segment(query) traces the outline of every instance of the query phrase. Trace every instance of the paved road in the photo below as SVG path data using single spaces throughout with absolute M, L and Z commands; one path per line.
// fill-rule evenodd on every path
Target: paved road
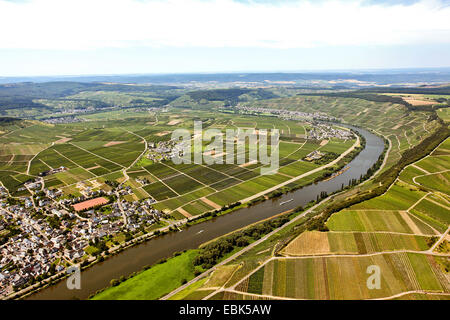
M 224 260 L 210 269 L 204 272 L 195 278 L 161 298 L 161 300 L 166 300 L 168 299 L 177 293 L 181 291 L 197 281 L 208 275 L 217 268 L 228 263 L 266 240 L 278 232 L 282 229 L 296 222 L 307 214 L 316 209 L 320 205 L 326 201 L 327 201 L 331 198 L 327 198 L 322 201 L 318 203 L 301 214 L 300 214 L 282 226 L 274 230 L 260 239 L 254 242 L 228 258 Z
M 360 144 L 360 139 L 358 135 L 356 141 L 352 147 L 348 149 L 337 158 L 331 162 L 327 164 L 309 171 L 305 173 L 295 177 L 268 189 L 256 194 L 249 197 L 241 200 L 242 203 L 250 201 L 261 196 L 269 193 L 285 186 L 291 183 L 310 175 L 332 166 L 339 162 L 344 157 L 351 152 Z

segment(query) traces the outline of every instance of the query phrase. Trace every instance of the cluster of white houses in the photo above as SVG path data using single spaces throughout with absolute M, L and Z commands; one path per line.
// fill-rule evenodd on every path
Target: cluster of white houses
M 334 138 L 345 140 L 351 139 L 355 136 L 350 130 L 346 130 L 337 128 L 333 128 L 332 126 L 326 124 L 318 123 L 314 123 L 311 130 L 309 130 L 307 134 L 307 138 L 310 139 L 320 140 Z
M 277 116 L 285 120 L 303 120 L 310 121 L 314 120 L 331 121 L 339 121 L 339 119 L 321 112 L 317 112 L 311 113 L 292 110 L 281 109 L 267 108 L 255 106 L 246 106 L 238 105 L 237 107 L 241 113 L 246 114 L 263 114 Z
M 124 232 L 132 237 L 164 218 L 164 214 L 154 209 L 152 205 L 155 201 L 151 199 L 140 201 L 129 202 L 122 200 L 114 200 L 113 194 L 129 194 L 127 187 L 119 186 L 108 192 L 100 191 L 92 191 L 90 200 L 84 196 L 70 199 L 60 198 L 62 191 L 55 189 L 51 190 L 44 188 L 38 178 L 36 181 L 28 182 L 27 187 L 33 195 L 19 199 L 9 198 L 9 193 L 4 187 L 0 187 L 0 298 L 8 295 L 17 290 L 62 271 L 72 264 L 77 263 L 89 258 L 90 252 L 88 248 L 99 241 L 111 240 L 114 246 L 121 243 L 111 239 Z

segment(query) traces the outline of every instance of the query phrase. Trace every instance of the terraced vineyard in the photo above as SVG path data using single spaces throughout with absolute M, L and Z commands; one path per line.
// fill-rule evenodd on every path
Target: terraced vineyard
M 437 293 L 448 293 L 450 289 L 447 280 L 432 256 L 413 253 L 393 253 L 391 254 L 380 254 L 338 257 L 298 258 L 276 258 L 271 260 L 235 287 L 236 291 L 246 292 L 271 297 L 283 297 L 297 299 L 366 299 L 391 297 L 405 292 L 420 291 L 427 291 Z M 381 290 L 370 290 L 366 285 L 367 274 L 365 269 L 372 265 L 380 266 L 381 276 Z
M 261 225 L 238 231 L 240 237 L 225 254 L 204 254 L 205 247 L 182 253 L 180 258 L 188 271 L 182 274 L 171 273 L 168 281 L 162 264 L 127 281 L 131 287 L 140 288 L 139 298 L 158 298 L 168 293 L 164 285 L 175 288 L 225 258 L 217 269 L 170 297 L 174 299 L 347 299 L 450 298 L 449 272 L 450 178 L 450 138 L 444 141 L 425 157 L 401 167 L 382 192 L 326 214 L 328 209 L 369 194 L 388 180 L 377 180 L 404 162 L 404 156 L 413 148 L 419 147 L 445 125 L 447 109 L 412 109 L 390 102 L 376 102 L 365 99 L 334 97 L 319 94 L 260 100 L 248 99 L 229 107 L 222 101 L 195 101 L 196 93 L 172 96 L 171 105 L 164 95 L 102 91 L 77 91 L 63 99 L 39 99 L 51 109 L 65 110 L 81 100 L 80 106 L 87 107 L 93 98 L 103 109 L 78 115 L 76 121 L 58 123 L 24 120 L 3 124 L 0 128 L 0 185 L 9 198 L 25 202 L 32 193 L 24 183 L 35 179 L 43 183 L 42 189 L 62 190 L 61 200 L 84 195 L 86 191 L 104 190 L 115 202 L 102 208 L 103 212 L 116 211 L 115 222 L 122 222 L 133 231 L 133 235 L 142 240 L 153 231 L 173 231 L 206 213 L 213 216 L 234 208 L 275 197 L 282 193 L 342 174 L 341 170 L 365 141 L 355 137 L 311 138 L 319 123 L 311 120 L 311 114 L 335 122 L 328 130 L 348 130 L 335 123 L 340 121 L 365 128 L 384 138 L 386 143 L 385 158 L 380 157 L 368 175 L 333 189 L 343 191 L 331 196 L 320 194 L 303 208 L 295 208 L 280 218 L 289 221 L 286 227 Z M 232 147 L 219 154 L 208 149 L 206 140 L 201 145 L 203 158 L 211 159 L 244 158 L 243 163 L 226 164 L 190 163 L 178 164 L 158 158 L 171 151 L 160 151 L 170 142 L 173 129 L 187 129 L 191 138 L 195 138 L 194 121 L 202 121 L 203 128 L 225 133 L 227 129 L 249 129 L 256 132 L 266 129 L 279 129 L 281 141 L 269 149 L 269 154 L 279 153 L 279 167 L 274 174 L 263 175 L 261 169 L 268 167 L 253 159 L 251 153 L 258 150 L 259 144 L 245 141 L 245 149 L 238 149 L 235 135 L 227 141 Z M 135 216 L 121 207 L 127 204 L 142 204 L 149 198 L 154 200 L 138 213 L 144 217 L 150 210 L 162 217 L 146 229 L 139 229 L 128 221 Z M 115 250 L 132 240 L 131 233 L 124 231 L 105 239 L 106 250 Z M 379 266 L 382 288 L 373 290 L 367 286 L 368 266 Z M 111 291 L 116 298 L 137 296 L 123 285 Z M 95 260 L 96 248 L 90 243 L 85 251 Z M 297 112 L 297 116 L 289 118 L 279 110 Z M 227 261 L 227 257 L 243 248 L 243 253 Z M 107 107 L 116 104 L 133 104 L 125 108 Z M 137 107 L 153 103 L 164 108 Z M 32 199 L 39 200 L 39 190 L 34 190 Z M 246 108 L 258 108 L 258 113 L 247 112 Z M 139 279 L 152 285 L 144 288 Z M 195 264 L 198 257 L 207 262 Z M 297 117 L 302 113 L 309 113 L 308 117 Z M 177 260 L 170 260 L 169 264 L 177 265 Z M 312 159 L 311 154 L 319 155 L 319 159 Z M 96 298 L 108 297 L 106 292 Z
M 354 98 L 338 98 L 323 96 L 298 96 L 290 98 L 274 99 L 263 101 L 258 101 L 257 106 L 260 107 L 273 108 L 287 110 L 300 110 L 304 112 L 323 112 L 364 128 L 369 128 L 389 139 L 392 146 L 389 155 L 386 168 L 398 161 L 402 152 L 415 145 L 432 132 L 438 125 L 437 121 L 425 121 L 430 115 L 426 112 L 405 113 L 405 107 L 397 104 L 375 102 Z
M 49 125 L 35 121 L 26 123 L 25 127 L 5 129 L 10 131 L 0 137 L 0 180 L 13 196 L 26 196 L 30 194 L 23 186 L 24 182 L 39 176 L 43 172 L 64 166 L 67 170 L 43 177 L 46 188 L 63 190 L 65 196 L 80 196 L 84 189 L 109 191 L 106 181 L 116 181 L 132 188 L 132 193 L 124 197 L 128 202 L 151 198 L 157 201 L 155 208 L 169 212 L 177 219 L 189 218 L 243 200 L 249 201 L 269 189 L 285 183 L 287 188 L 293 188 L 310 183 L 325 173 L 333 171 L 336 165 L 323 170 L 316 170 L 324 165 L 301 160 L 315 149 L 326 153 L 341 154 L 355 145 L 355 139 L 344 140 L 336 139 L 326 140 L 321 146 L 321 141 L 306 139 L 306 133 L 309 128 L 308 122 L 284 121 L 277 118 L 270 118 L 246 116 L 231 116 L 214 112 L 186 111 L 182 119 L 177 110 L 156 115 L 148 112 L 124 110 L 103 112 L 84 116 L 85 122 Z M 260 175 L 262 164 L 249 161 L 251 147 L 247 141 L 245 150 L 239 151 L 234 146 L 235 158 L 243 153 L 246 163 L 240 164 L 185 164 L 175 165 L 170 161 L 154 162 L 146 158 L 146 143 L 156 143 L 170 140 L 173 128 L 185 128 L 192 131 L 194 119 L 199 119 L 200 114 L 205 128 L 221 130 L 242 128 L 255 130 L 276 128 L 280 130 L 281 140 L 278 145 L 280 168 L 276 175 Z M 285 182 L 301 175 L 305 177 L 288 183 Z M 227 154 L 221 154 L 224 163 Z
M 221 292 L 223 298 L 250 299 L 254 298 L 295 299 L 350 299 L 423 298 L 414 294 L 427 294 L 427 298 L 448 298 L 450 294 L 449 258 L 446 249 L 450 240 L 448 233 L 450 229 L 450 211 L 449 192 L 445 189 L 432 188 L 441 181 L 448 186 L 448 180 L 443 176 L 450 168 L 450 163 L 447 158 L 450 139 L 447 139 L 428 156 L 406 167 L 397 180 L 384 195 L 365 201 L 332 215 L 327 222 L 328 232 L 307 231 L 299 235 L 280 251 L 281 257 L 273 257 L 267 260 L 248 275 Z M 373 265 L 380 267 L 381 288 L 370 290 L 366 284 L 368 266 Z M 440 179 L 422 179 L 436 174 L 441 175 Z
M 233 260 L 223 267 L 235 267 L 232 275 L 227 274 L 219 267 L 199 287 L 189 286 L 172 298 L 185 299 L 198 296 L 202 299 L 237 299 L 241 300 L 276 299 L 450 299 L 450 263 L 448 253 L 449 243 L 450 208 L 449 171 L 450 139 L 447 139 L 427 156 L 405 167 L 395 181 L 383 195 L 359 203 L 332 214 L 326 223 L 327 232 L 309 231 L 300 223 L 284 228 Z M 381 174 L 397 163 L 404 151 L 418 144 L 439 127 L 439 120 L 433 120 L 426 111 L 405 112 L 405 107 L 388 103 L 382 104 L 359 99 L 345 99 L 346 104 L 339 103 L 340 99 L 319 96 L 301 97 L 268 100 L 257 104 L 264 107 L 306 111 L 321 111 L 373 130 L 386 138 L 389 145 L 386 158 L 377 174 Z M 335 196 L 329 201 L 312 208 L 310 215 L 316 214 L 331 204 L 338 203 L 376 186 L 378 182 L 368 181 L 357 188 Z M 380 289 L 368 289 L 369 266 L 379 266 L 381 282 Z M 218 288 L 207 284 L 211 278 L 223 276 L 227 278 Z M 294 238 L 289 238 L 290 233 L 298 233 L 296 229 L 305 230 Z

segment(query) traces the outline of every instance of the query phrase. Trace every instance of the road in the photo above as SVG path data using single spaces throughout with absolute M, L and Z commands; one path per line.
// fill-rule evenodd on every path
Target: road
M 136 164 L 142 157 L 148 149 L 148 145 L 147 140 L 143 137 L 132 132 L 128 130 L 125 130 L 125 131 L 142 139 L 145 145 L 143 152 L 135 159 L 131 165 L 127 167 L 122 169 L 122 172 L 125 178 L 125 180 L 119 185 L 122 185 L 127 181 L 129 180 L 129 175 L 128 177 L 127 170 L 128 170 Z M 120 195 L 118 191 L 114 191 L 117 198 L 117 203 L 122 214 L 124 225 L 125 226 L 127 226 L 128 222 L 127 217 L 124 210 L 120 199 Z
M 328 197 L 323 200 L 297 216 L 282 226 L 274 230 L 260 239 L 254 242 L 248 246 L 226 259 L 221 262 L 212 268 L 204 272 L 190 281 L 161 298 L 161 300 L 166 300 L 189 286 L 199 280 L 208 275 L 218 267 L 226 264 L 235 259 L 244 253 L 250 250 L 266 240 L 278 232 L 282 229 L 296 222 L 303 217 L 314 210 L 320 205 L 332 198 Z M 294 178 L 261 193 L 248 198 L 242 200 L 242 202 L 246 201 L 250 201 L 251 199 L 256 198 L 266 193 L 277 189 L 296 180 L 320 170 L 333 165 L 336 163 L 352 151 L 360 144 L 360 139 L 357 135 L 357 139 L 352 147 L 348 149 L 336 159 L 330 163 L 307 173 Z
M 357 139 L 353 146 L 348 149 L 337 158 L 331 162 L 327 164 L 309 171 L 305 173 L 288 180 L 275 186 L 258 193 L 247 198 L 241 200 L 242 203 L 244 203 L 252 200 L 269 193 L 273 191 L 277 190 L 291 183 L 320 171 L 326 168 L 331 167 L 337 163 L 343 158 L 351 152 L 358 146 L 360 145 L 360 139 L 357 134 Z
M 204 301 L 218 293 L 223 291 L 228 292 L 247 295 L 250 295 L 261 298 L 277 299 L 298 300 L 298 299 L 276 296 L 267 295 L 259 294 L 249 294 L 249 293 L 236 290 L 236 287 L 266 265 L 271 261 L 275 260 L 298 259 L 322 258 L 351 257 L 367 257 L 386 254 L 403 253 L 413 253 L 426 254 L 436 256 L 448 257 L 448 254 L 444 254 L 429 252 L 410 250 L 395 250 L 389 251 L 378 252 L 363 254 L 333 254 L 307 255 L 295 257 L 290 256 L 282 257 L 272 257 L 268 259 L 258 267 L 254 269 L 235 284 L 228 288 L 220 288 L 203 298 Z M 404 295 L 407 293 L 403 292 L 392 296 L 380 298 L 381 299 L 390 299 Z M 424 291 L 420 291 L 420 293 L 429 293 Z
M 278 232 L 282 229 L 296 222 L 303 217 L 314 210 L 320 205 L 329 200 L 332 197 L 328 197 L 297 216 L 285 224 L 278 228 L 274 230 L 260 239 L 254 242 L 228 258 L 219 263 L 212 268 L 204 272 L 195 278 L 161 298 L 161 300 L 166 300 L 168 299 L 177 293 L 183 290 L 192 284 L 199 280 L 208 275 L 218 267 L 226 264 L 235 259 L 244 253 L 250 250 L 266 240 Z
M 448 234 L 450 230 L 450 227 L 447 228 L 447 229 L 442 235 L 438 241 L 436 241 L 436 243 L 427 251 L 431 253 L 438 247 L 438 246 L 443 240 L 444 242 L 444 240 Z
M 212 268 L 206 271 L 190 281 L 184 285 L 176 289 L 165 296 L 160 299 L 162 300 L 166 300 L 201 279 L 207 276 L 218 267 L 226 264 L 263 242 L 282 229 L 300 219 L 310 212 L 314 210 L 320 205 L 329 200 L 332 197 L 328 197 L 320 202 L 279 228 L 276 229 L 262 238 L 256 241 L 230 257 L 224 260 Z M 400 251 L 394 251 L 391 253 L 408 252 L 414 252 L 423 254 L 425 252 L 415 251 L 402 250 Z M 353 150 L 359 142 L 359 136 L 357 141 L 351 149 L 347 150 L 345 154 L 347 154 Z M 433 249 L 444 239 L 449 230 L 448 229 L 444 235 L 441 238 L 435 245 Z M 440 256 L 447 256 L 449 255 L 430 252 L 425 253 Z M 385 166 L 387 157 L 385 156 L 383 163 L 377 173 Z M 378 254 L 389 253 L 389 252 L 366 254 L 366 256 L 369 256 Z M 365 255 L 355 254 L 350 256 L 360 257 Z M 338 256 L 340 257 L 344 255 L 325 255 L 328 257 Z M 390 151 L 391 147 L 390 139 L 389 142 L 389 146 L 388 151 Z M 265 262 L 266 263 L 276 257 L 272 257 Z M 251 272 L 255 272 L 260 268 L 257 268 Z M 218 292 L 215 292 L 207 296 L 211 296 Z M 281 186 L 277 186 L 274 188 L 278 188 Z M 242 281 L 241 279 L 236 285 Z M 290 257 L 293 258 L 300 258 L 298 257 Z M 342 154 L 341 157 L 346 155 Z M 244 279 L 249 276 L 248 274 Z M 323 170 L 323 167 L 319 168 Z M 343 256 L 349 256 L 348 254 Z M 387 151 L 386 155 L 389 153 Z M 417 204 L 416 202 L 413 206 Z M 287 182 L 290 183 L 291 181 Z

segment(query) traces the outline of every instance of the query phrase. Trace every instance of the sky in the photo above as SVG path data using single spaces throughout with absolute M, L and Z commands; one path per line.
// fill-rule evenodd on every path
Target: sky
M 277 0 L 45 0 L 0 0 L 0 76 L 73 75 L 88 74 L 226 72 L 239 72 L 377 69 L 382 68 L 409 68 L 450 67 L 450 0 Z

